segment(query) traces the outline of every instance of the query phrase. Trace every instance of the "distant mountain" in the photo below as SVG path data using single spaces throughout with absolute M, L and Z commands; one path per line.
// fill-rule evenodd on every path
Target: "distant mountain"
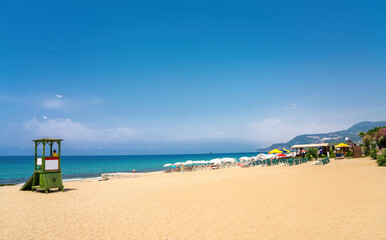
M 380 121 L 374 122 L 368 121 L 364 121 L 356 124 L 346 130 L 338 131 L 329 133 L 317 134 L 309 134 L 301 135 L 297 136 L 288 142 L 286 143 L 276 143 L 267 148 L 262 150 L 269 150 L 277 148 L 289 148 L 289 147 L 297 144 L 324 143 L 328 143 L 343 142 L 347 136 L 351 141 L 356 142 L 360 141 L 362 139 L 357 135 L 361 131 L 365 132 L 373 128 L 386 126 L 386 121 Z

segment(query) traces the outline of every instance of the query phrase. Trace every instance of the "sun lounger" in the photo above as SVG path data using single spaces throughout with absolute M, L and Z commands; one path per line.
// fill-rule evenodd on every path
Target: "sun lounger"
M 240 163 L 240 164 L 237 165 L 243 168 L 248 167 L 249 167 L 253 166 L 253 162 L 255 161 L 251 160 L 250 162 L 243 164 Z
M 318 160 L 312 163 L 310 164 L 313 165 L 321 165 L 322 161 L 320 160 Z
M 254 166 L 258 166 L 262 164 L 261 160 L 255 160 L 257 161 L 253 161 L 252 164 Z
M 320 159 L 316 161 L 313 163 L 310 164 L 312 165 L 325 165 L 329 163 L 330 161 L 330 159 L 328 158 L 324 158 L 326 159 Z

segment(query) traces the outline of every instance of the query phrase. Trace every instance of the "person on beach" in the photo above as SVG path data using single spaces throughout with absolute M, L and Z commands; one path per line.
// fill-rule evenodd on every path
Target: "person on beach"
M 53 157 L 58 157 L 58 153 L 57 155 L 56 150 L 53 150 L 52 158 Z

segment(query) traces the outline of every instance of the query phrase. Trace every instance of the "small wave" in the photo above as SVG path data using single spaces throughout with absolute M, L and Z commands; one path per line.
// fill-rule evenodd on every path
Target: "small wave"
M 84 178 L 72 178 L 64 179 L 61 181 L 66 182 L 79 181 L 90 180 L 94 180 L 102 178 L 100 177 L 88 177 Z

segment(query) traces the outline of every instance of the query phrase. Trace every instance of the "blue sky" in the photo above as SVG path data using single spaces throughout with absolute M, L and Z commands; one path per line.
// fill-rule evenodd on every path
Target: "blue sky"
M 135 154 L 225 152 L 249 151 L 278 142 L 288 141 L 298 134 L 326 132 L 345 129 L 362 120 L 386 120 L 386 1 L 134 1 L 1 1 L 0 7 L 0 155 L 32 153 L 32 139 L 49 136 L 64 138 L 64 154 Z

